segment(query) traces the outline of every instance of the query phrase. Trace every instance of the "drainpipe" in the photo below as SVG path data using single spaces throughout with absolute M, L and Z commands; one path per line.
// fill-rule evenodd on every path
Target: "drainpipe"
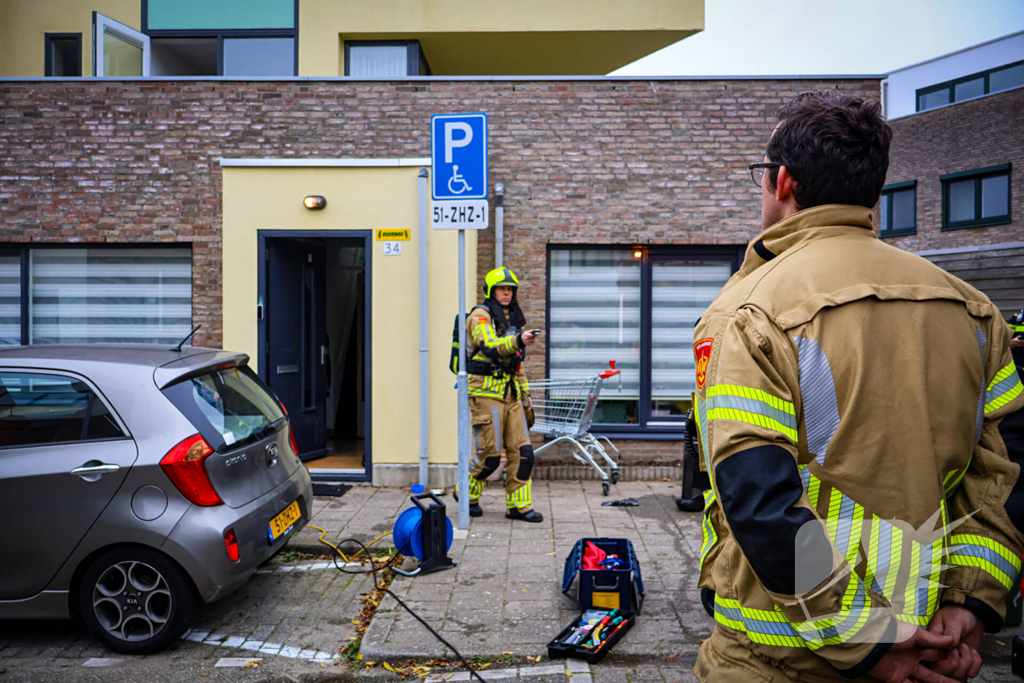
M 427 299 L 428 267 L 427 250 L 428 228 L 427 224 L 428 214 L 427 203 L 428 181 L 428 173 L 426 168 L 421 168 L 418 175 L 418 248 L 419 306 L 419 397 L 420 419 L 419 483 L 428 491 L 429 469 L 429 418 L 430 414 L 429 397 L 428 329 L 428 308 Z
M 495 195 L 496 199 L 495 206 L 495 217 L 496 221 L 495 232 L 495 268 L 501 268 L 503 265 L 503 241 L 504 237 L 503 230 L 503 219 L 504 209 L 503 205 L 504 195 L 504 187 L 502 183 L 495 184 Z

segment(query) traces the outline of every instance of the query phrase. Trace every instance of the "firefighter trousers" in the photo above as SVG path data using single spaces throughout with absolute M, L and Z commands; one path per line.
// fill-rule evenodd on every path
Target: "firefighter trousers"
M 505 478 L 506 507 L 526 512 L 532 509 L 532 474 L 534 456 L 522 404 L 515 395 L 502 399 L 470 396 L 469 400 L 474 449 L 470 465 L 470 501 L 474 503 L 478 501 L 483 491 L 486 478 L 495 472 L 500 465 L 502 450 L 506 455 Z

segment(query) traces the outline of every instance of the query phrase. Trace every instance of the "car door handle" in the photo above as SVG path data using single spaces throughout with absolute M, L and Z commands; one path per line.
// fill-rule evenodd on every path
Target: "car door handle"
M 71 470 L 69 474 L 85 477 L 92 476 L 101 477 L 106 474 L 118 471 L 121 466 L 114 464 L 98 464 L 96 465 L 84 465 Z

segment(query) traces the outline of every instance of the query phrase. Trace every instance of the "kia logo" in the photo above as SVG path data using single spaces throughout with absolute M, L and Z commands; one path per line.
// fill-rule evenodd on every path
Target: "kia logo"
M 276 465 L 277 461 L 278 452 L 278 448 L 275 443 L 271 443 L 266 446 L 266 463 L 268 467 L 272 467 Z

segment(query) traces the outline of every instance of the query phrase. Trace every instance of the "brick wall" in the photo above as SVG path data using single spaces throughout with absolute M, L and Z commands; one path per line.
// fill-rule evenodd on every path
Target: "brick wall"
M 891 122 L 894 132 L 887 183 L 917 180 L 917 231 L 914 235 L 885 240 L 905 250 L 916 251 L 997 244 L 1024 241 L 1024 135 L 1021 128 L 1024 117 L 1024 87 L 898 119 Z M 1001 164 L 1011 162 L 1011 224 L 942 232 L 941 175 Z
M 217 160 L 222 157 L 429 157 L 429 115 L 460 111 L 486 111 L 489 115 L 490 181 L 506 184 L 505 261 L 524 281 L 520 295 L 531 323 L 544 327 L 546 245 L 553 243 L 743 244 L 760 229 L 760 198 L 745 165 L 761 158 L 778 108 L 801 91 L 828 86 L 878 99 L 879 83 L 873 80 L 826 81 L 790 80 L 632 80 L 352 82 L 335 81 L 249 82 L 0 82 L 0 242 L 189 242 L 193 248 L 193 319 L 203 325 L 197 343 L 218 345 L 221 338 L 221 177 Z M 678 459 L 678 442 L 623 441 L 624 451 L 654 461 Z M 478 255 L 481 274 L 493 266 L 493 230 L 483 232 Z M 544 375 L 544 349 L 540 343 L 527 366 L 532 376 Z

